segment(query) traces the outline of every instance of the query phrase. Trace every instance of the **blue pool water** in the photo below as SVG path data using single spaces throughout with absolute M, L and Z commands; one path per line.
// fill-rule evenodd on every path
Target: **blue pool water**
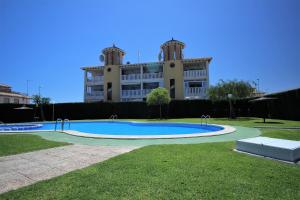
M 44 125 L 40 124 L 0 124 L 0 131 L 14 131 L 29 130 L 41 128 Z
M 96 134 L 117 135 L 136 135 L 134 136 L 141 135 L 166 135 L 183 134 L 204 133 L 218 131 L 223 129 L 223 127 L 212 125 L 189 124 L 181 123 L 144 123 L 126 122 L 98 121 L 96 122 L 71 122 L 70 130 L 74 130 L 86 133 Z M 54 130 L 55 123 L 44 123 L 42 127 L 35 129 L 36 130 Z M 68 122 L 63 129 L 68 130 L 69 128 Z M 58 130 L 62 128 L 59 125 Z

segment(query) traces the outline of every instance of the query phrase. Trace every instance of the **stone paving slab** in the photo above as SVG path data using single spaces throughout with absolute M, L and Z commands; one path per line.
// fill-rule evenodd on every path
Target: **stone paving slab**
M 123 147 L 101 146 L 92 146 L 76 144 L 67 146 L 54 148 L 26 153 L 2 157 L 0 157 L 0 194 L 8 191 L 32 184 L 38 181 L 49 179 L 66 173 L 74 170 L 83 168 L 96 163 L 103 161 L 120 154 L 128 152 L 136 148 L 137 147 Z

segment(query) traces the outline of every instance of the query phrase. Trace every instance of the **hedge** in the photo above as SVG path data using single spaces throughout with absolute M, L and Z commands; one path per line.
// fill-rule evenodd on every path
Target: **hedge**
M 108 119 L 113 114 L 119 115 L 117 117 L 123 119 L 136 118 L 146 118 L 150 119 L 159 117 L 159 110 L 157 106 L 153 106 L 149 107 L 145 102 L 120 102 L 116 103 L 100 102 L 95 103 L 61 103 L 55 104 L 55 118 L 70 119 L 70 120 L 91 119 Z M 270 118 L 296 120 L 300 120 L 300 89 L 269 95 L 266 95 L 278 98 L 278 99 L 267 104 L 263 103 L 250 103 L 248 99 L 244 99 L 233 101 L 234 112 L 237 117 L 263 117 L 267 111 Z M 201 117 L 201 115 L 209 115 L 212 117 L 228 117 L 229 113 L 229 105 L 228 101 L 218 101 L 214 102 L 209 100 L 173 100 L 169 105 L 163 106 L 163 118 L 192 118 Z M 19 110 L 13 109 L 22 105 L 17 104 L 0 104 L 0 121 L 7 123 L 12 122 L 24 122 L 33 121 L 35 116 L 41 118 L 39 108 L 34 105 L 27 105 L 33 109 L 31 110 Z M 45 120 L 52 120 L 52 114 L 53 104 L 43 106 Z

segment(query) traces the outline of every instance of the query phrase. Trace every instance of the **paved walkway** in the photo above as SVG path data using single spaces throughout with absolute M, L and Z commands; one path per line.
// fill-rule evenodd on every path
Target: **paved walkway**
M 101 146 L 91 146 L 76 144 L 67 146 L 54 148 L 43 150 L 20 154 L 10 156 L 0 157 L 0 193 L 2 193 L 28 185 L 32 184 L 38 181 L 49 179 L 66 173 L 74 170 L 83 168 L 95 163 L 103 161 L 120 154 L 128 152 L 136 148 L 134 147 L 123 147 Z
M 130 151 L 139 147 L 156 144 L 188 144 L 197 143 L 216 142 L 233 141 L 241 139 L 259 136 L 261 134 L 259 129 L 235 126 L 236 132 L 217 136 L 207 137 L 186 138 L 172 139 L 160 139 L 122 140 L 110 139 L 90 138 L 80 137 L 58 132 L 28 132 L 23 134 L 29 134 L 38 135 L 48 140 L 72 143 L 75 145 L 73 145 L 26 153 L 4 157 L 0 157 L 0 193 L 19 188 L 36 182 L 42 180 L 49 179 L 53 177 L 58 176 L 77 169 L 83 168 L 95 163 L 100 162 L 120 154 Z

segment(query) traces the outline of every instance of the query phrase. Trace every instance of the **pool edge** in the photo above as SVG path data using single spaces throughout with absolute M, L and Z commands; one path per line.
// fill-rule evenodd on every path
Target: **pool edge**
M 150 135 L 146 136 L 146 135 L 141 136 L 135 135 L 118 135 L 100 134 L 96 134 L 81 132 L 79 131 L 69 130 L 59 131 L 70 135 L 92 138 L 111 139 L 168 139 L 185 138 L 202 137 L 206 137 L 222 135 L 232 133 L 236 131 L 236 128 L 232 127 L 233 126 L 214 124 L 210 124 L 208 125 L 220 126 L 223 128 L 222 130 L 204 133 L 183 134 L 163 135 Z

